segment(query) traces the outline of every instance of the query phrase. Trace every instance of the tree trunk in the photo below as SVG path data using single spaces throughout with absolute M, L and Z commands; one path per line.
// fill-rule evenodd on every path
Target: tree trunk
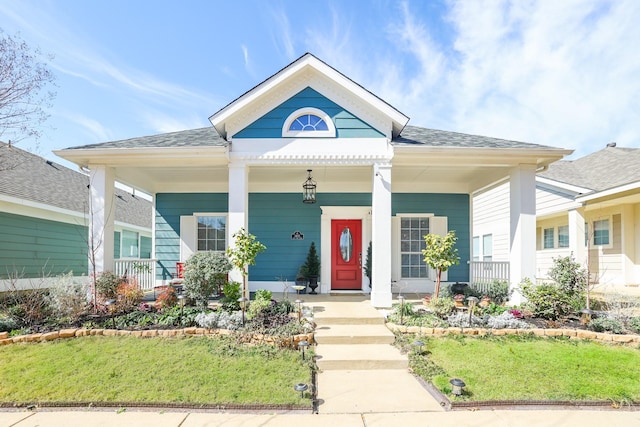
M 436 283 L 435 287 L 434 294 L 433 298 L 435 299 L 439 298 L 440 285 L 441 279 L 441 270 L 437 270 L 437 276 Z

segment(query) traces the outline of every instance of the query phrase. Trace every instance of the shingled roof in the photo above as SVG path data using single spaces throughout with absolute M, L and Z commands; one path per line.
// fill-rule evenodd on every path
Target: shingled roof
M 539 176 L 560 182 L 590 189 L 595 192 L 601 191 L 640 181 L 640 148 L 620 148 L 613 146 L 607 146 L 606 148 L 575 160 L 561 160 L 550 165 L 548 170 L 539 174 Z
M 417 146 L 451 148 L 455 147 L 464 148 L 490 148 L 521 149 L 554 149 L 555 147 L 475 135 L 448 131 L 431 129 L 414 126 L 406 126 L 400 135 L 390 142 L 395 146 Z M 140 148 L 165 148 L 215 146 L 226 146 L 228 142 L 221 138 L 213 127 L 202 128 L 134 138 L 69 148 L 69 150 L 78 149 L 117 149 Z
M 88 192 L 89 176 L 13 146 L 0 142 L 0 194 L 65 209 L 87 215 L 88 210 L 89 190 Z M 148 201 L 119 189 L 115 189 L 116 207 L 115 217 L 116 221 L 143 227 L 151 228 L 152 204 Z

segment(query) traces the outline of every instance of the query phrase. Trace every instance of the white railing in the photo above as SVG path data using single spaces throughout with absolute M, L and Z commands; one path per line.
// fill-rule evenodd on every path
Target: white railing
M 486 291 L 494 280 L 509 281 L 510 266 L 510 262 L 470 261 L 471 275 L 471 281 L 472 287 L 480 291 Z
M 149 290 L 153 289 L 155 282 L 155 268 L 157 259 L 118 259 L 114 261 L 114 274 L 121 276 L 134 277 L 136 278 L 138 285 L 142 290 Z

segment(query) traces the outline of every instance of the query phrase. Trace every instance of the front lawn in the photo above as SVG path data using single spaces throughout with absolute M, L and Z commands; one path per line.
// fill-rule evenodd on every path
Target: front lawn
M 31 344 L 17 344 L 0 347 L 0 402 L 36 403 L 41 402 L 123 402 L 249 405 L 302 405 L 312 407 L 307 395 L 303 400 L 293 387 L 298 383 L 310 384 L 310 367 L 303 363 L 298 352 L 266 345 L 248 346 L 239 344 L 232 338 L 209 338 L 205 337 L 167 338 L 108 337 L 93 336 Z
M 439 390 L 451 397 L 450 378 L 460 378 L 467 384 L 464 395 L 459 399 L 473 401 L 510 400 L 554 400 L 632 402 L 640 402 L 640 349 L 610 345 L 594 342 L 514 336 L 476 338 L 461 336 L 450 336 L 434 338 L 419 338 L 425 343 L 422 354 L 410 345 L 415 336 L 408 335 L 397 338 L 410 352 L 410 364 L 415 373 L 434 384 Z

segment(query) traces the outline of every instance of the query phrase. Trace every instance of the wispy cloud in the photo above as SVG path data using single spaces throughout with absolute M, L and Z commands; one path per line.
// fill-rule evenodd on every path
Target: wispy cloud
M 192 115 L 189 117 L 179 117 L 176 115 L 170 115 L 157 111 L 149 111 L 147 108 L 140 112 L 139 117 L 145 122 L 145 126 L 149 127 L 156 133 L 164 133 L 204 127 L 210 125 L 205 118 L 205 115 L 199 116 Z
M 111 133 L 98 121 L 90 118 L 78 113 L 69 111 L 58 110 L 55 115 L 62 117 L 71 122 L 81 127 L 86 135 L 88 135 L 88 139 L 92 142 L 100 142 L 107 141 L 112 138 Z
M 287 15 L 280 5 L 280 7 L 271 9 L 270 13 L 275 25 L 271 26 L 272 30 L 272 35 L 276 49 L 283 53 L 283 54 L 287 60 L 291 61 L 295 59 L 297 55 L 294 46 L 294 42 L 291 31 L 291 26 Z

